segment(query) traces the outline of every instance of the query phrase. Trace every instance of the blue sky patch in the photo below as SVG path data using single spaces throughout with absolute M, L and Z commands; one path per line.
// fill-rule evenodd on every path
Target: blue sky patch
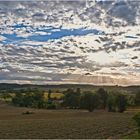
M 17 36 L 17 34 L 16 33 L 12 34 L 0 34 L 5 37 L 6 37 L 6 40 L 2 41 L 3 44 L 15 44 L 15 42 L 19 44 L 20 44 L 20 42 L 26 41 L 30 41 L 47 42 L 48 40 L 61 39 L 62 37 L 71 36 L 84 36 L 88 34 L 92 34 L 96 35 L 103 34 L 105 33 L 102 31 L 100 31 L 96 29 L 88 29 L 84 28 L 74 29 L 62 29 L 61 27 L 57 28 L 50 26 L 46 27 L 33 28 L 31 28 L 26 31 L 27 33 L 31 31 L 29 30 L 32 29 L 35 31 L 33 33 L 31 30 L 32 34 L 32 35 L 28 37 L 23 37 Z M 14 29 L 15 30 L 21 28 L 25 28 L 30 27 L 32 26 L 27 26 L 22 24 L 19 24 L 12 26 Z M 42 32 L 46 33 L 46 35 L 36 34 L 38 32 Z

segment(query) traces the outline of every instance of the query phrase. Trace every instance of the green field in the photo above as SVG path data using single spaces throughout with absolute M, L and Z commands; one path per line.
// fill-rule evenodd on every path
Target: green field
M 13 107 L 5 104 L 1 104 L 0 107 L 0 138 L 9 138 L 13 139 L 20 138 L 37 138 L 35 139 L 44 138 L 79 138 L 83 139 L 90 138 L 124 138 L 130 135 L 132 135 L 136 132 L 136 128 L 135 124 L 132 119 L 133 115 L 134 117 L 135 112 L 130 111 L 123 113 L 110 113 L 103 111 L 100 110 L 89 113 L 88 111 L 82 110 L 54 110 L 32 109 Z M 25 115 L 21 114 L 26 111 L 30 111 L 34 112 L 33 114 Z

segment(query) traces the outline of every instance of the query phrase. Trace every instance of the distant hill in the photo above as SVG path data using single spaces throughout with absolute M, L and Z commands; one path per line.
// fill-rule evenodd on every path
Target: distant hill
M 70 88 L 76 89 L 77 88 L 81 88 L 81 90 L 97 90 L 97 89 L 102 87 L 103 88 L 107 90 L 116 91 L 114 90 L 119 91 L 126 91 L 132 93 L 136 93 L 134 92 L 140 91 L 140 87 L 139 85 L 135 86 L 126 86 L 128 87 L 119 86 L 115 85 L 117 86 L 98 86 L 94 85 L 82 84 L 67 84 L 51 85 L 40 85 L 24 84 L 15 84 L 1 83 L 0 86 L 0 91 L 16 91 L 24 89 L 24 90 L 28 90 L 28 89 L 32 90 L 39 89 L 43 90 L 47 90 L 49 89 L 62 91 L 67 89 Z

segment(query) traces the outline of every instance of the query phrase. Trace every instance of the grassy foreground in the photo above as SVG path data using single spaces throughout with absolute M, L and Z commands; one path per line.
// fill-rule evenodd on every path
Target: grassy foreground
M 43 110 L 31 109 L 14 107 L 3 104 L 1 104 L 0 107 L 0 138 L 9 138 L 13 139 L 20 138 L 37 138 L 35 139 L 44 138 L 79 138 L 83 139 L 90 138 L 123 138 L 136 132 L 136 127 L 132 119 L 133 115 L 135 114 L 134 112 L 118 113 L 110 113 L 103 111 L 95 111 L 92 113 L 82 110 Z M 28 110 L 34 112 L 33 114 L 25 115 L 21 114 L 24 112 Z

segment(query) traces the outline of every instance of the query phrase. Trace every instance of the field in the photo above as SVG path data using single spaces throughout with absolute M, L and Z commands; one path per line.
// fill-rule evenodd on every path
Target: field
M 83 139 L 90 138 L 123 138 L 136 132 L 136 128 L 135 124 L 132 119 L 132 118 L 135 113 L 135 112 L 118 113 L 110 113 L 103 111 L 95 111 L 92 113 L 90 113 L 84 110 L 54 110 L 32 109 L 13 107 L 5 104 L 1 104 L 0 107 L 0 138 L 10 138 L 14 139 L 19 138 L 37 138 L 35 139 L 44 138 L 79 138 Z M 28 111 L 34 112 L 33 114 L 25 115 L 21 113 Z
M 63 97 L 65 95 L 62 93 L 51 93 L 51 96 L 50 97 L 54 99 L 54 98 L 59 99 Z M 45 99 L 48 99 L 48 93 L 46 92 L 44 93 Z

